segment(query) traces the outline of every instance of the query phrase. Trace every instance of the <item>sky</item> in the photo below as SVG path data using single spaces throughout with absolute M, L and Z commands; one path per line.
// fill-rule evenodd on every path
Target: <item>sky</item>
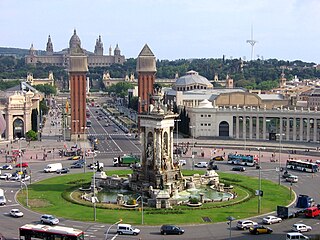
M 310 62 L 320 63 L 320 33 L 319 29 L 320 17 L 320 0 L 90 0 L 0 0 L 0 47 L 12 47 L 29 49 L 32 42 L 36 50 L 45 50 L 48 36 L 51 35 L 54 51 L 59 51 L 69 46 L 69 41 L 75 28 L 81 40 L 81 47 L 93 53 L 96 40 L 100 34 L 104 45 L 104 54 L 108 54 L 109 46 L 119 45 L 121 52 L 126 58 L 137 57 L 146 42 L 159 60 L 166 59 L 170 60 L 196 58 L 222 58 L 223 54 L 227 58 L 242 58 L 246 60 L 251 60 L 251 45 L 245 41 L 252 39 L 251 34 L 253 28 L 253 40 L 257 41 L 254 47 L 254 59 L 261 58 L 266 59 L 275 58 L 281 60 L 299 60 Z

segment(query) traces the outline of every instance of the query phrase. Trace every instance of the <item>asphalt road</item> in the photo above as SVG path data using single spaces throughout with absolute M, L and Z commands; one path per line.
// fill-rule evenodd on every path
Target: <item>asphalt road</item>
M 112 157 L 128 153 L 140 153 L 140 147 L 137 139 L 122 132 L 112 121 L 108 120 L 111 124 L 107 127 L 104 126 L 106 120 L 96 120 L 100 110 L 96 113 L 96 108 L 90 108 L 92 125 L 89 131 L 91 135 L 100 136 L 99 147 L 100 152 L 96 158 L 103 162 L 107 166 L 107 170 L 116 168 L 112 167 Z M 1 219 L 0 232 L 10 239 L 18 239 L 18 228 L 24 224 L 29 223 L 39 223 L 40 213 L 33 212 L 18 205 L 15 196 L 16 192 L 20 189 L 20 183 L 11 181 L 1 181 L 0 186 L 5 192 L 8 201 L 6 206 L 0 206 L 0 213 Z M 159 234 L 159 226 L 138 226 L 141 230 L 141 234 L 137 236 L 116 236 L 114 227 L 109 231 L 108 240 L 115 236 L 115 239 L 229 239 L 230 229 L 226 222 L 221 223 L 193 225 L 182 226 L 185 230 L 185 234 L 181 236 L 163 236 Z M 266 235 L 252 236 L 246 231 L 242 231 L 235 229 L 236 220 L 232 223 L 231 234 L 231 239 L 268 239 L 272 236 L 273 239 L 284 239 L 286 234 L 294 223 L 301 222 L 305 223 L 313 227 L 312 231 L 309 235 L 320 233 L 319 219 L 307 219 L 302 217 L 287 220 L 271 226 L 274 232 L 272 235 Z M 300 178 L 298 183 L 293 184 L 292 188 L 298 194 L 306 194 L 312 196 L 316 202 L 320 202 L 319 190 L 320 174 L 311 174 L 299 172 L 294 172 Z M 84 230 L 86 239 L 105 239 L 105 232 L 109 225 L 105 224 L 91 222 L 87 223 L 60 219 L 60 225 L 78 228 Z M 277 182 L 279 181 L 279 173 L 275 170 L 279 163 L 270 162 L 266 152 L 265 158 L 262 158 L 262 168 L 261 170 L 262 178 Z M 36 182 L 48 177 L 57 175 L 54 173 L 43 173 L 43 169 L 50 161 L 44 162 L 34 162 L 29 166 L 32 170 L 32 182 Z M 25 216 L 19 219 L 10 217 L 8 213 L 13 208 L 18 208 L 24 212 Z M 241 173 L 235 172 L 233 173 L 249 175 L 258 177 L 258 169 L 248 167 L 246 171 Z M 230 171 L 232 167 L 224 162 L 217 162 L 220 171 Z M 188 164 L 182 168 L 192 169 L 193 161 L 191 158 L 186 158 Z M 262 215 L 251 219 L 261 223 Z M 84 169 L 72 169 L 71 172 L 82 172 Z M 280 183 L 288 186 L 290 185 L 281 178 Z M 70 161 L 63 161 L 63 166 L 69 166 Z M 203 158 L 195 158 L 193 162 L 203 161 Z M 283 159 L 288 157 L 285 153 Z M 114 131 L 117 127 L 117 132 Z M 231 150 L 226 150 L 226 153 Z

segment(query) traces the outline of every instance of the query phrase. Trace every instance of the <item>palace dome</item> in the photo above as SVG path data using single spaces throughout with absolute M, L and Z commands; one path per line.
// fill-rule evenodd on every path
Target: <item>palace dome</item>
M 77 34 L 76 35 L 76 30 L 74 30 L 74 33 L 70 39 L 69 44 L 70 49 L 74 49 L 78 47 L 78 46 L 81 47 L 81 41 Z

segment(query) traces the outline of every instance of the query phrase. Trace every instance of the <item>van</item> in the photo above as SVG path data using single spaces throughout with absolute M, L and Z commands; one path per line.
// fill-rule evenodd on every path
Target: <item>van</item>
M 286 238 L 286 240 L 307 240 L 310 238 L 300 233 L 287 233 Z
M 133 227 L 129 224 L 118 224 L 117 229 L 117 233 L 121 235 L 123 234 L 130 235 L 138 235 L 140 233 L 140 229 L 135 228 Z
M 0 205 L 5 205 L 6 203 L 6 199 L 4 194 L 4 190 L 2 189 L 0 189 Z
M 56 172 L 57 170 L 61 170 L 62 168 L 62 164 L 60 163 L 52 163 L 54 164 L 49 164 L 44 168 L 44 172 L 47 173 L 52 172 Z
M 306 209 L 305 214 L 306 217 L 312 217 L 310 218 L 316 217 L 320 215 L 320 208 L 319 208 L 320 206 L 314 206 L 316 207 L 311 207 Z

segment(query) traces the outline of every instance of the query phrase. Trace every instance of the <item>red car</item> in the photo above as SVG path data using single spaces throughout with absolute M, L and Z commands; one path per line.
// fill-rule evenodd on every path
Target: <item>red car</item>
M 26 162 L 22 162 L 22 167 L 25 167 L 23 168 L 28 167 L 28 163 Z M 21 167 L 20 164 L 21 163 L 19 163 L 14 166 L 17 168 Z

